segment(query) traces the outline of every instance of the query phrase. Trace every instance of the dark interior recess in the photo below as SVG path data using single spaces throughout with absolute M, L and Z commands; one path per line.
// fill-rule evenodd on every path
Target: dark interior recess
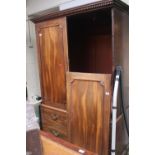
M 112 43 L 111 38 L 112 34 L 111 25 L 111 11 L 109 10 L 104 11 L 100 10 L 101 11 L 71 16 L 67 18 L 68 31 L 68 35 L 69 57 L 69 61 L 70 71 L 75 72 L 97 73 L 112 73 Z

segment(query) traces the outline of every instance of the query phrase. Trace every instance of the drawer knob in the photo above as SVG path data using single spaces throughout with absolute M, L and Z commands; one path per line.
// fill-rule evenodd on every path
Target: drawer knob
M 52 120 L 56 121 L 58 119 L 58 115 L 56 114 L 52 114 L 51 117 Z
M 52 130 L 49 131 L 55 136 L 58 137 L 61 135 L 58 131 Z

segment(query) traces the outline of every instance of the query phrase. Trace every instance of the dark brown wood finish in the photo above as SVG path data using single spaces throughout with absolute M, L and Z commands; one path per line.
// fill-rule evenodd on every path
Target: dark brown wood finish
M 66 80 L 65 73 L 68 69 L 67 54 L 68 49 L 67 45 L 66 24 L 66 18 L 62 18 L 60 19 L 54 20 L 37 24 L 36 26 L 38 41 L 38 48 L 40 59 L 40 67 L 41 87 L 42 93 L 43 103 L 50 106 L 60 104 L 66 104 Z
M 127 144 L 129 143 L 128 140 L 128 136 L 127 134 L 125 125 L 123 116 L 121 115 L 120 115 L 117 120 L 117 125 L 116 132 L 117 130 L 116 137 L 116 154 L 120 155 L 118 154 L 122 155 L 122 153 L 126 150 L 127 152 L 128 146 Z
M 41 143 L 40 136 L 40 131 L 38 129 L 34 129 L 34 130 L 27 131 L 26 134 L 26 151 L 28 154 L 37 155 L 43 155 Z
M 110 113 L 111 87 L 111 75 L 109 74 L 98 74 L 78 73 L 68 72 L 67 75 L 67 99 L 68 103 L 69 121 L 69 127 L 70 141 L 75 144 L 85 148 L 100 155 L 108 155 L 109 143 L 109 137 L 110 117 Z
M 88 13 L 82 15 L 78 15 L 70 17 L 67 19 L 68 25 L 68 35 L 69 53 L 70 71 L 73 72 L 95 73 L 111 74 L 112 72 L 112 61 L 111 30 L 111 13 L 110 9 L 106 9 L 103 13 L 103 11 L 99 11 L 93 12 L 88 14 Z
M 122 76 L 123 90 L 123 94 L 125 107 L 127 115 L 128 117 L 129 98 L 129 17 L 127 12 L 123 12 L 123 11 L 116 8 L 113 8 L 112 11 L 112 30 L 113 56 L 113 68 L 114 70 L 115 66 L 120 65 L 122 68 Z M 129 143 L 127 134 L 124 123 L 125 123 L 123 117 L 117 123 L 117 134 L 116 132 L 117 137 L 116 141 L 117 145 L 117 151 L 120 155 L 123 151 L 125 145 L 126 147 L 128 143 Z M 118 97 L 118 104 L 120 110 L 120 101 L 121 101 Z M 122 111 L 119 111 L 118 115 L 118 119 L 120 116 Z
M 121 64 L 122 70 L 123 86 L 124 86 L 123 90 L 125 98 L 125 105 L 128 106 L 129 96 L 129 18 L 128 14 L 117 9 L 112 9 L 112 33 L 113 39 L 112 37 L 113 45 L 113 61 L 114 67 Z
M 29 18 L 30 20 L 36 23 L 43 21 L 52 19 L 64 16 L 68 16 L 84 13 L 86 13 L 98 10 L 103 10 L 107 8 L 111 8 L 113 7 L 122 9 L 123 11 L 127 11 L 128 13 L 129 7 L 129 6 L 123 2 L 119 0 L 103 0 L 101 1 L 92 3 L 77 7 L 76 7 L 62 11 L 55 11 L 54 13 L 52 9 L 52 13 L 50 10 L 46 12 L 40 12 L 39 15 L 35 14 L 34 15 L 30 15 Z
M 78 7 L 37 17 L 33 17 L 32 20 L 37 23 L 36 26 L 38 50 L 38 54 L 40 69 L 41 88 L 43 100 L 41 107 L 41 119 L 43 130 L 50 132 L 56 136 L 60 137 L 91 151 L 98 153 L 98 155 L 109 155 L 110 129 L 111 99 L 112 95 L 111 88 L 111 74 L 113 75 L 115 66 L 120 64 L 123 68 L 123 89 L 126 107 L 128 107 L 128 90 L 129 86 L 128 81 L 128 13 L 128 6 L 119 0 L 104 0 L 99 2 Z M 128 141 L 124 126 L 124 123 L 120 106 L 120 99 L 118 99 L 118 106 L 119 106 L 117 122 L 117 153 L 120 154 L 127 145 Z M 66 71 L 67 73 L 67 92 L 66 89 Z M 65 17 L 57 18 L 61 16 L 67 16 Z M 69 55 L 68 52 L 68 44 L 69 46 Z M 67 103 L 66 100 L 66 93 L 67 95 Z

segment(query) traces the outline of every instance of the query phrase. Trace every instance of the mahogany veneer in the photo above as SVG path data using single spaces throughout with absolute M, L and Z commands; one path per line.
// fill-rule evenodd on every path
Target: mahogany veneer
M 41 14 L 40 16 L 31 16 L 31 20 L 36 23 L 36 30 L 38 53 L 39 66 L 40 70 L 41 92 L 43 101 L 41 107 L 41 125 L 43 130 L 53 133 L 55 136 L 60 137 L 70 142 L 100 155 L 108 155 L 110 152 L 110 134 L 111 128 L 110 124 L 111 112 L 111 101 L 112 95 L 114 70 L 116 65 L 121 65 L 123 70 L 122 74 L 124 85 L 123 90 L 125 98 L 125 104 L 128 108 L 128 91 L 129 87 L 128 80 L 128 19 L 129 6 L 118 0 L 104 0 L 102 1 L 58 12 Z M 129 143 L 124 129 L 124 125 L 120 103 L 118 103 L 117 135 L 117 153 L 120 155 Z

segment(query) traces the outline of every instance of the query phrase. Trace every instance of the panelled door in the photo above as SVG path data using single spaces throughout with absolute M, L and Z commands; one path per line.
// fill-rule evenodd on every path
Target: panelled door
M 67 66 L 67 45 L 66 24 L 66 18 L 62 18 L 58 19 L 45 22 L 40 23 L 36 25 L 37 34 L 38 41 L 37 39 L 38 45 L 38 49 L 40 64 L 40 68 L 41 88 L 42 92 L 43 104 L 49 105 L 49 106 L 61 104 L 65 104 L 66 102 L 66 71 L 68 67 Z
M 109 143 L 109 138 L 110 116 L 110 112 L 111 90 L 111 74 L 95 74 L 79 73 L 67 72 L 67 99 L 68 103 L 69 121 L 69 131 L 70 141 L 75 144 L 97 153 L 100 155 L 108 155 Z

